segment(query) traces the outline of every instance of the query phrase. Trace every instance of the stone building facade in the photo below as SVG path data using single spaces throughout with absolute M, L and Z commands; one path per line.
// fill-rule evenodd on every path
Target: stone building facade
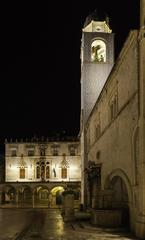
M 126 226 L 140 238 L 145 239 L 145 24 L 145 0 L 140 1 L 140 29 L 130 31 L 117 60 L 101 85 L 99 93 L 95 93 L 95 103 L 91 101 L 95 91 L 101 80 L 104 73 L 102 66 L 107 67 L 109 63 L 107 57 L 108 38 L 103 36 L 111 33 L 105 32 L 99 28 L 99 22 L 95 21 L 96 29 L 91 28 L 91 37 L 87 27 L 83 28 L 81 52 L 87 51 L 88 57 L 87 62 L 81 56 L 82 66 L 82 76 L 81 80 L 82 92 L 81 141 L 82 175 L 82 202 L 84 206 L 93 209 L 92 214 L 92 220 L 95 224 L 107 226 L 115 225 Z M 103 46 L 102 41 L 104 42 L 106 58 L 103 62 L 99 60 L 92 59 L 92 46 L 95 41 Z M 90 73 L 90 68 L 88 63 L 93 66 L 94 72 Z M 86 117 L 85 113 L 88 108 L 90 112 Z M 83 89 L 87 83 L 87 92 Z M 94 24 L 93 19 L 90 24 Z M 100 67 L 100 72 L 96 70 Z M 86 44 L 87 48 L 83 49 Z M 89 35 L 88 39 L 85 35 Z M 101 24 L 108 24 L 103 22 Z
M 80 154 L 80 145 L 78 139 L 73 138 L 66 141 L 55 141 L 51 139 L 44 140 L 40 141 L 35 139 L 31 141 L 15 141 L 5 142 L 5 179 L 4 183 L 0 185 L 1 191 L 1 202 L 4 204 L 16 206 L 26 205 L 37 206 L 52 207 L 56 207 L 60 206 L 62 201 L 61 197 L 62 193 L 65 189 L 70 189 L 74 191 L 75 195 L 75 200 L 76 206 L 79 206 L 80 198 L 81 167 Z

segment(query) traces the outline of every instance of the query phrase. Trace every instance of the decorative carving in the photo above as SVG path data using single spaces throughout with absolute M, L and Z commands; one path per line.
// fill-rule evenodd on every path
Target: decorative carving
M 63 158 L 60 165 L 61 168 L 68 168 L 69 166 L 67 159 L 66 161 L 66 156 L 67 155 L 63 154 Z

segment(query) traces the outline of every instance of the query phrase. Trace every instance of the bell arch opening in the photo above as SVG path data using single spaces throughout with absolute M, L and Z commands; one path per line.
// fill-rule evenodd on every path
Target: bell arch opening
M 91 44 L 91 61 L 94 62 L 106 62 L 106 45 L 104 41 L 100 39 L 95 39 Z

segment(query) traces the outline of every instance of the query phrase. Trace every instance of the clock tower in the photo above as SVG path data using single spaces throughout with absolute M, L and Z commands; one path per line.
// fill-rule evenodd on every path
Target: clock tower
M 89 116 L 100 94 L 105 83 L 114 64 L 114 35 L 109 27 L 108 18 L 104 21 L 98 21 L 91 19 L 88 17 L 85 24 L 82 30 L 81 55 L 81 101 L 82 119 L 85 123 Z
M 87 155 L 87 143 L 85 129 L 85 125 L 101 92 L 108 77 L 114 64 L 114 35 L 111 30 L 109 26 L 109 22 L 108 18 L 102 21 L 94 20 L 92 16 L 88 16 L 82 30 L 81 53 L 81 127 L 80 131 L 81 139 L 81 159 L 82 163 L 81 165 L 82 169 L 81 194 L 81 201 L 85 208 L 86 207 L 87 197 L 87 181 L 84 169 L 85 170 L 88 166 Z

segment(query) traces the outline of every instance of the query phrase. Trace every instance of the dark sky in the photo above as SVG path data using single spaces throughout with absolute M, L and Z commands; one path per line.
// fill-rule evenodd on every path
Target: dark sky
M 1 1 L 0 7 L 1 11 L 0 18 L 1 43 L 0 48 L 1 52 L 0 89 L 0 139 L 9 138 L 30 137 L 34 135 L 41 136 L 49 136 L 57 134 L 76 135 L 79 133 L 80 116 L 80 53 L 81 31 L 86 17 L 96 9 L 101 14 L 106 13 L 110 19 L 110 25 L 115 35 L 116 57 L 130 29 L 138 28 L 139 20 L 139 0 L 126 0 L 116 1 L 112 0 L 68 1 L 52 1 L 20 1 Z

